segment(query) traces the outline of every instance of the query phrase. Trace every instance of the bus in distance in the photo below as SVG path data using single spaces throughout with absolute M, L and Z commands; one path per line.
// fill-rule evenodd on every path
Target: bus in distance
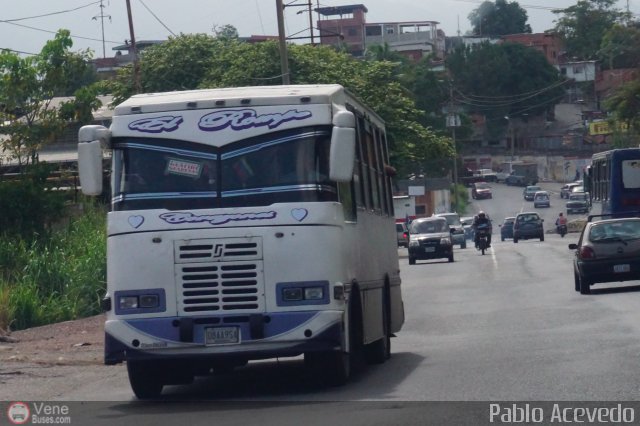
M 622 216 L 640 211 L 640 148 L 628 148 L 624 149 L 616 149 L 593 154 L 591 164 L 587 170 L 587 176 L 585 180 L 585 190 L 589 192 L 592 202 L 594 214 Z
M 353 360 L 363 358 L 372 363 L 383 363 L 390 355 L 391 336 L 400 330 L 404 321 L 388 150 L 384 122 L 370 109 L 340 85 L 294 85 L 213 89 L 136 95 L 115 107 L 111 127 L 85 126 L 79 130 L 78 158 L 81 189 L 87 195 L 102 194 L 104 152 L 110 153 L 110 208 L 107 233 L 107 291 L 103 304 L 108 315 L 105 324 L 105 364 L 126 363 L 131 386 L 138 399 L 160 396 L 164 385 L 189 383 L 197 376 L 244 365 L 251 360 L 304 355 L 305 362 L 321 377 L 338 386 L 348 380 Z

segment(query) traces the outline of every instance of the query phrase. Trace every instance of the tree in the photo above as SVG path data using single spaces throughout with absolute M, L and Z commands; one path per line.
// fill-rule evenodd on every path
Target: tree
M 232 25 L 227 24 L 227 25 L 220 26 L 214 25 L 213 30 L 214 33 L 217 38 L 225 40 L 231 40 L 238 39 L 239 35 L 237 29 Z
M 511 2 L 509 3 L 505 0 L 496 0 L 495 3 L 488 1 L 483 2 L 480 6 L 469 14 L 468 18 L 473 27 L 471 32 L 475 35 L 495 37 L 510 34 L 531 33 L 532 29 L 527 22 L 528 18 L 527 13 L 517 2 Z
M 514 43 L 495 44 L 483 43 L 474 47 L 460 48 L 447 58 L 447 67 L 450 71 L 454 82 L 456 103 L 464 105 L 468 113 L 480 113 L 485 115 L 490 136 L 496 138 L 503 134 L 507 124 L 505 117 L 519 117 L 543 114 L 552 108 L 564 96 L 563 83 L 557 70 L 549 64 L 543 54 L 529 47 Z
M 605 32 L 602 41 L 601 48 L 598 52 L 598 57 L 602 62 L 604 68 L 612 69 L 623 68 L 634 68 L 640 66 L 640 27 L 636 26 L 626 26 L 615 24 L 610 29 Z
M 347 54 L 325 46 L 305 46 L 292 44 L 288 46 L 289 65 L 292 84 L 309 84 L 338 83 L 349 89 L 375 110 L 386 122 L 393 165 L 402 173 L 412 173 L 411 168 L 432 157 L 449 157 L 453 154 L 450 138 L 439 136 L 429 129 L 420 124 L 421 112 L 416 106 L 408 90 L 398 81 L 397 64 L 386 61 L 358 61 Z M 140 62 L 143 92 L 207 88 L 281 84 L 278 44 L 273 41 L 252 44 L 236 40 L 222 39 L 201 35 L 181 35 L 170 39 L 165 43 L 147 49 Z M 131 68 L 123 71 L 117 82 L 111 84 L 114 93 L 125 98 L 132 94 L 131 79 Z
M 59 109 L 50 106 L 52 99 L 56 96 L 68 94 L 77 87 L 76 78 L 86 82 L 91 74 L 88 62 L 91 56 L 88 51 L 74 53 L 69 51 L 72 41 L 68 30 L 60 30 L 53 40 L 48 41 L 38 55 L 23 58 L 12 52 L 4 50 L 0 54 L 0 98 L 2 102 L 1 119 L 5 123 L 0 130 L 6 137 L 0 144 L 2 152 L 21 166 L 38 162 L 37 152 L 45 145 L 53 141 L 63 131 L 69 120 L 81 119 L 87 120 L 86 108 L 96 107 L 95 97 L 90 99 L 91 90 L 79 89 L 81 93 L 79 104 L 75 104 L 75 100 L 65 101 Z
M 614 94 L 605 101 L 606 108 L 612 113 L 613 117 L 611 123 L 615 128 L 622 122 L 627 129 L 624 136 L 620 138 L 625 140 L 625 146 L 638 146 L 640 131 L 640 77 L 619 87 Z
M 555 29 L 560 34 L 564 41 L 568 56 L 580 60 L 592 60 L 597 58 L 606 33 L 617 23 L 628 18 L 628 14 L 613 8 L 617 0 L 579 0 L 576 4 L 565 9 L 554 10 L 553 13 L 564 15 L 557 22 Z

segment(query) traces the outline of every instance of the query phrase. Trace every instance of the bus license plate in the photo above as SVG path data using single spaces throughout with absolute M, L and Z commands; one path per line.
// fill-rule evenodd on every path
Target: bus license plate
M 209 345 L 230 344 L 239 343 L 239 339 L 240 335 L 239 331 L 239 327 L 210 327 L 205 329 L 205 344 Z
M 630 265 L 628 264 L 621 264 L 617 265 L 614 265 L 613 268 L 615 273 L 621 273 L 630 272 Z
M 425 247 L 425 252 L 435 252 L 435 247 Z

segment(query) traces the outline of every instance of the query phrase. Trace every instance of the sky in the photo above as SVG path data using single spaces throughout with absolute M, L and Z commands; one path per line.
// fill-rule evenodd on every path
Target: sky
M 92 49 L 95 58 L 115 56 L 114 47 L 123 44 L 125 39 L 131 39 L 125 0 L 48 0 L 4 1 L 0 21 L 0 48 L 13 50 L 25 54 L 39 53 L 47 40 L 52 40 L 57 29 L 64 28 L 70 30 L 74 44 L 72 51 Z M 164 40 L 173 35 L 193 33 L 213 34 L 213 28 L 228 25 L 236 27 L 240 36 L 261 35 L 278 35 L 276 0 L 130 0 L 135 40 Z M 481 4 L 482 0 L 311 0 L 313 7 L 337 6 L 353 4 L 363 4 L 368 8 L 367 23 L 382 22 L 436 21 L 447 36 L 455 36 L 459 30 L 462 35 L 471 29 L 467 15 Z M 518 2 L 527 12 L 533 32 L 540 32 L 552 28 L 559 15 L 552 13 L 551 8 L 562 9 L 574 5 L 577 0 L 523 0 Z M 284 0 L 285 31 L 288 36 L 309 36 L 309 25 L 308 0 Z M 629 9 L 637 18 L 640 14 L 640 0 L 618 0 L 617 7 L 621 9 Z M 316 27 L 317 14 L 313 12 L 313 22 Z M 305 43 L 310 40 L 302 39 L 294 42 Z

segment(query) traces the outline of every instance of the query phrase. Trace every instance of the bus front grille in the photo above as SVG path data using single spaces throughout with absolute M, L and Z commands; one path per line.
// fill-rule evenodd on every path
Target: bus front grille
M 175 261 L 178 296 L 178 310 L 181 315 L 195 315 L 262 312 L 264 308 L 264 287 L 261 242 L 254 237 L 250 240 L 229 238 L 216 240 L 176 241 L 175 247 L 176 253 Z

